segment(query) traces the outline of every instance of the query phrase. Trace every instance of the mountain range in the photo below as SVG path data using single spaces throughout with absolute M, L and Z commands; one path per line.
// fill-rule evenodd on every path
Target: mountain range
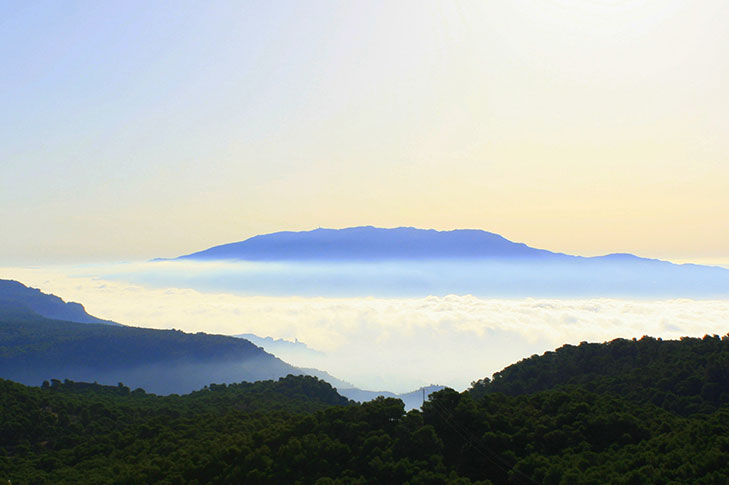
M 280 232 L 256 236 L 239 242 L 221 245 L 175 258 L 179 261 L 255 262 L 257 265 L 216 267 L 220 274 L 207 274 L 200 281 L 216 290 L 227 289 L 255 293 L 344 296 L 415 296 L 465 294 L 488 297 L 658 297 L 723 298 L 729 296 L 729 269 L 691 264 L 680 264 L 623 253 L 586 257 L 534 248 L 482 230 L 435 231 L 406 227 L 388 229 L 364 226 L 341 229 L 318 229 L 300 232 Z
M 564 255 L 530 247 L 524 244 L 512 242 L 497 234 L 479 230 L 464 230 L 440 231 L 403 227 L 388 229 L 368 226 L 340 229 L 319 228 L 311 231 L 293 232 L 287 231 L 255 236 L 243 241 L 220 245 L 205 250 L 182 256 L 177 259 L 233 259 L 255 261 L 372 261 L 395 260 L 508 258 L 529 258 L 564 257 Z
M 627 253 L 614 253 L 593 257 L 583 257 L 531 247 L 525 244 L 511 241 L 500 235 L 482 230 L 464 229 L 445 231 L 409 227 L 381 228 L 370 226 L 360 226 L 341 229 L 318 228 L 314 230 L 297 232 L 285 231 L 255 236 L 242 241 L 219 245 L 174 259 L 211 260 L 281 261 L 375 261 L 398 260 L 523 260 L 562 261 L 579 260 L 609 262 L 668 262 L 640 257 Z

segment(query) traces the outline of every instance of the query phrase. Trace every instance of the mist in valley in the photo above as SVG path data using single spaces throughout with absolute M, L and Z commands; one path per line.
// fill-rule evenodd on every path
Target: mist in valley
M 656 297 L 648 293 L 630 298 L 589 296 L 552 289 L 540 296 L 520 296 L 506 291 L 490 293 L 487 289 L 497 281 L 494 266 L 438 263 L 433 265 L 295 265 L 252 263 L 153 262 L 34 268 L 3 268 L 3 274 L 71 301 L 82 302 L 92 315 L 130 325 L 229 335 L 251 334 L 303 344 L 267 346 L 269 351 L 294 366 L 320 369 L 361 389 L 406 393 L 430 384 L 446 385 L 459 389 L 529 355 L 584 341 L 605 341 L 620 337 L 638 338 L 644 335 L 665 338 L 726 333 L 725 323 L 729 315 L 729 300 L 716 298 Z M 192 375 L 200 374 L 200 386 L 227 375 L 219 369 L 184 369 Z M 555 277 L 553 272 L 542 276 L 542 288 L 549 289 L 545 282 Z M 109 376 L 111 381 L 129 383 L 120 376 Z M 513 282 L 526 275 L 512 272 Z M 723 277 L 726 270 L 708 268 Z M 147 385 L 155 388 L 153 376 Z M 549 296 L 551 291 L 562 296 Z

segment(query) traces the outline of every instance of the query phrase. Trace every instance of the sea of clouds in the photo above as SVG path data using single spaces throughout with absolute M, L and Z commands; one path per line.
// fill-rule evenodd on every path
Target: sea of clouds
M 464 294 L 426 295 L 409 297 L 257 295 L 237 291 L 194 287 L 190 283 L 214 277 L 192 273 L 214 269 L 179 263 L 173 269 L 179 274 L 176 286 L 170 274 L 154 279 L 155 263 L 136 264 L 22 268 L 0 268 L 0 278 L 14 279 L 70 301 L 82 302 L 90 314 L 129 325 L 231 335 L 246 333 L 300 341 L 318 352 L 284 352 L 278 356 L 295 365 L 318 368 L 365 389 L 404 392 L 429 384 L 440 384 L 462 389 L 475 380 L 485 377 L 522 358 L 567 344 L 577 344 L 582 341 L 602 342 L 616 338 L 639 338 L 644 335 L 665 338 L 711 334 L 725 335 L 729 330 L 729 300 L 578 298 L 487 298 Z

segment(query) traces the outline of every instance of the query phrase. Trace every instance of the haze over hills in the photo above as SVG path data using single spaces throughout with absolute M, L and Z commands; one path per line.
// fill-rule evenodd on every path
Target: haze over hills
M 303 343 L 245 334 L 232 337 L 201 333 L 191 334 L 176 330 L 161 330 L 132 327 L 102 320 L 87 314 L 79 303 L 66 303 L 57 296 L 43 293 L 16 281 L 0 280 L 0 377 L 29 385 L 36 385 L 53 378 L 109 384 L 123 383 L 133 388 L 141 387 L 148 391 L 160 394 L 192 392 L 212 383 L 230 383 L 280 378 L 290 374 L 314 376 L 338 388 L 343 395 L 359 401 L 370 400 L 379 396 L 402 397 L 408 409 L 420 406 L 422 398 L 418 391 L 401 395 L 385 392 L 364 391 L 319 369 L 295 367 L 277 357 L 280 351 L 318 355 L 322 353 L 309 348 Z M 39 313 L 36 308 L 59 318 L 49 318 Z M 63 320 L 62 315 L 78 321 Z
M 46 294 L 15 281 L 0 280 L 0 377 L 31 385 L 39 385 L 42 381 L 53 378 L 113 384 L 120 382 L 161 394 L 190 392 L 213 382 L 225 383 L 277 378 L 292 374 L 298 375 L 307 373 L 283 361 L 247 340 L 239 338 L 201 333 L 191 334 L 176 330 L 161 330 L 130 327 L 97 318 L 87 314 L 81 304 L 65 302 L 57 296 Z
M 445 389 L 445 386 L 435 385 L 428 385 L 414 391 L 403 393 L 395 393 L 384 391 L 375 391 L 363 390 L 355 388 L 337 388 L 337 392 L 341 395 L 353 401 L 360 402 L 366 402 L 371 401 L 379 397 L 399 399 L 403 402 L 406 411 L 420 408 L 429 398 L 432 393 Z
M 388 229 L 366 226 L 341 229 L 318 229 L 300 232 L 281 232 L 257 236 L 240 242 L 225 244 L 176 258 L 177 262 L 217 262 L 230 264 L 217 266 L 214 270 L 202 270 L 203 276 L 185 274 L 185 281 L 215 290 L 228 289 L 245 293 L 347 296 L 402 296 L 468 294 L 493 297 L 660 297 L 723 298 L 729 295 L 729 269 L 691 264 L 679 264 L 622 253 L 591 257 L 576 256 L 534 248 L 507 240 L 499 235 L 479 230 L 436 231 L 404 227 Z M 255 263 L 243 268 L 234 263 Z
M 37 289 L 28 287 L 17 281 L 0 279 L 0 306 L 6 308 L 11 306 L 21 310 L 26 310 L 47 318 L 79 323 L 97 323 L 115 325 L 121 325 L 115 322 L 98 318 L 88 314 L 80 303 L 72 302 L 65 302 L 57 296 L 44 293 Z
M 243 339 L 201 333 L 191 334 L 175 330 L 160 330 L 98 324 L 82 324 L 45 318 L 36 314 L 0 307 L 0 377 L 31 385 L 37 385 L 51 378 L 110 384 L 121 382 L 133 388 L 141 387 L 151 392 L 162 394 L 191 392 L 211 383 L 227 383 L 279 378 L 290 374 L 298 375 L 305 373 Z
M 247 340 L 275 355 L 296 357 L 299 356 L 318 356 L 323 354 L 319 351 L 309 348 L 306 344 L 297 340 L 293 341 L 282 339 L 275 339 L 269 336 L 265 337 L 261 337 L 250 333 L 232 335 L 235 337 L 242 338 Z

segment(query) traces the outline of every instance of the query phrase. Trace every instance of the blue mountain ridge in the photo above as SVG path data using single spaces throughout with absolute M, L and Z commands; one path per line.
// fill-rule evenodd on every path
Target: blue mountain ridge
M 251 237 L 243 241 L 220 245 L 198 252 L 182 256 L 176 259 L 232 259 L 258 261 L 297 260 L 343 261 L 392 260 L 491 258 L 497 257 L 528 258 L 562 257 L 566 255 L 530 247 L 522 243 L 512 242 L 497 234 L 484 231 L 467 229 L 448 231 L 427 230 L 408 227 L 401 227 L 389 229 L 370 226 L 361 226 L 342 229 L 319 228 L 314 230 L 297 232 L 285 231 Z
M 280 232 L 252 237 L 243 241 L 218 246 L 176 258 L 175 261 L 283 263 L 280 267 L 260 265 L 246 268 L 224 265 L 199 277 L 199 283 L 210 289 L 263 294 L 349 296 L 404 296 L 466 294 L 488 297 L 596 297 L 729 298 L 729 269 L 693 264 L 680 264 L 623 253 L 616 253 L 592 257 L 576 256 L 531 247 L 482 230 L 466 229 L 447 231 L 428 230 L 406 227 L 388 229 L 363 226 L 341 229 L 320 229 L 298 232 Z
M 254 236 L 242 241 L 223 244 L 172 259 L 211 260 L 287 261 L 347 261 L 467 259 L 565 261 L 578 260 L 633 262 L 672 263 L 656 259 L 640 257 L 629 253 L 614 253 L 592 257 L 577 256 L 531 247 L 525 244 L 511 241 L 498 234 L 476 229 L 461 229 L 446 231 L 410 227 L 382 228 L 370 226 L 360 226 L 341 229 L 320 228 L 308 231 L 284 231 Z
M 14 307 L 20 310 L 26 310 L 36 313 L 42 317 L 78 323 L 97 323 L 113 325 L 122 325 L 115 322 L 98 318 L 87 313 L 82 304 L 74 302 L 66 302 L 57 296 L 44 293 L 37 289 L 28 287 L 18 281 L 0 279 L 0 307 Z

